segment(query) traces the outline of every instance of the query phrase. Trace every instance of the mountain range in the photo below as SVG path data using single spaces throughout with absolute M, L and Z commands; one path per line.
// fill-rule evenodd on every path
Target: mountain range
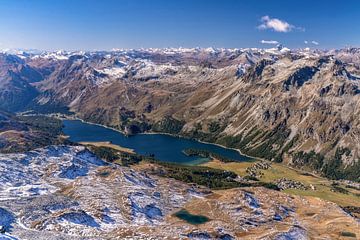
M 0 108 L 10 112 L 42 113 L 47 114 L 57 112 L 74 115 L 84 120 L 109 126 L 131 134 L 143 132 L 163 132 L 197 139 L 239 149 L 245 154 L 287 164 L 299 168 L 316 172 L 333 179 L 343 179 L 360 180 L 360 117 L 360 49 L 352 48 L 333 50 L 317 50 L 303 49 L 291 50 L 282 46 L 269 49 L 224 49 L 204 48 L 130 49 L 115 49 L 111 51 L 80 52 L 3 51 L 0 55 Z

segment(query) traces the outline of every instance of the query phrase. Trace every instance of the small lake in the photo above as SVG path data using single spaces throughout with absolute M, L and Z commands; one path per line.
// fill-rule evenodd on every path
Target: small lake
M 209 221 L 210 220 L 208 217 L 201 215 L 196 215 L 190 214 L 187 210 L 183 209 L 173 214 L 177 217 L 191 224 L 197 225 L 205 223 Z
M 132 149 L 137 153 L 143 155 L 147 155 L 154 154 L 156 159 L 161 161 L 195 165 L 201 163 L 208 161 L 210 159 L 204 158 L 200 158 L 196 156 L 186 156 L 182 151 L 189 148 L 198 149 L 204 149 L 234 160 L 243 161 L 250 160 L 250 158 L 242 155 L 237 151 L 212 144 L 202 143 L 195 140 L 172 136 L 164 134 L 139 134 L 132 136 L 126 136 L 118 131 L 97 125 L 83 122 L 79 120 L 64 120 L 63 123 L 64 126 L 63 131 L 65 135 L 69 136 L 69 140 L 76 142 L 110 142 L 113 144 Z

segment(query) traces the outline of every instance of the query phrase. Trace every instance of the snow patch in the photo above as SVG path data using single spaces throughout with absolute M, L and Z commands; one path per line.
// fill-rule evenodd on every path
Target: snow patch
M 7 232 L 11 231 L 12 225 L 15 221 L 15 218 L 13 214 L 7 210 L 3 208 L 0 208 L 0 226 L 2 226 L 4 227 L 6 232 Z

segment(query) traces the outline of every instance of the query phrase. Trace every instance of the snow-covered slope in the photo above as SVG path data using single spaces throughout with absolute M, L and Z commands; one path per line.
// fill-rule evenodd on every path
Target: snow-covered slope
M 341 229 L 354 229 L 358 223 L 335 205 L 318 199 L 306 199 L 263 188 L 233 189 L 212 192 L 207 189 L 190 185 L 171 179 L 149 175 L 147 169 L 152 169 L 156 166 L 152 164 L 139 165 L 130 168 L 104 162 L 83 147 L 79 146 L 51 146 L 22 154 L 0 154 L 0 225 L 5 228 L 6 234 L 0 234 L 0 239 L 36 239 L 40 240 L 71 239 L 216 239 L 237 239 L 239 235 L 244 239 L 252 239 L 256 236 L 262 236 L 272 239 L 287 239 L 292 236 L 298 239 L 307 239 L 313 237 L 316 228 L 316 235 L 328 239 L 332 232 L 318 226 L 336 223 Z M 191 212 L 208 216 L 210 221 L 200 225 L 190 223 L 175 217 L 174 213 L 184 208 Z M 316 215 L 316 221 L 307 215 L 307 210 Z
M 133 226 L 149 226 L 162 224 L 165 216 L 176 208 L 181 208 L 185 202 L 195 196 L 201 197 L 201 193 L 195 194 L 196 190 L 186 185 L 170 180 L 163 181 L 132 170 L 128 168 L 122 168 L 116 165 L 110 165 L 97 158 L 83 147 L 52 146 L 23 154 L 16 154 L 0 155 L 0 225 L 5 226 L 7 231 L 13 235 L 21 238 L 28 238 L 39 231 L 45 232 L 44 236 L 37 239 L 56 239 L 57 234 L 62 234 L 68 238 L 84 236 L 100 236 L 122 227 L 129 228 Z

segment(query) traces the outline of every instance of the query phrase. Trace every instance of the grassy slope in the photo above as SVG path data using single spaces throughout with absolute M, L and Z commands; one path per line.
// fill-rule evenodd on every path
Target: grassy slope
M 288 189 L 284 192 L 304 196 L 309 196 L 318 197 L 338 204 L 342 206 L 347 206 L 351 205 L 360 207 L 360 196 L 354 195 L 360 193 L 359 191 L 352 189 L 346 188 L 349 192 L 349 194 L 345 194 L 331 191 L 331 181 L 327 179 L 312 175 L 305 175 L 301 173 L 301 172 L 285 166 L 281 164 L 273 163 L 271 168 L 267 170 L 261 170 L 265 175 L 259 180 L 266 182 L 271 182 L 275 180 L 283 177 L 294 180 L 299 181 L 307 185 L 311 184 L 315 186 L 316 190 L 306 190 Z M 248 162 L 225 163 L 215 160 L 202 165 L 213 168 L 226 170 L 234 172 L 241 176 L 246 176 L 245 169 L 254 163 Z

